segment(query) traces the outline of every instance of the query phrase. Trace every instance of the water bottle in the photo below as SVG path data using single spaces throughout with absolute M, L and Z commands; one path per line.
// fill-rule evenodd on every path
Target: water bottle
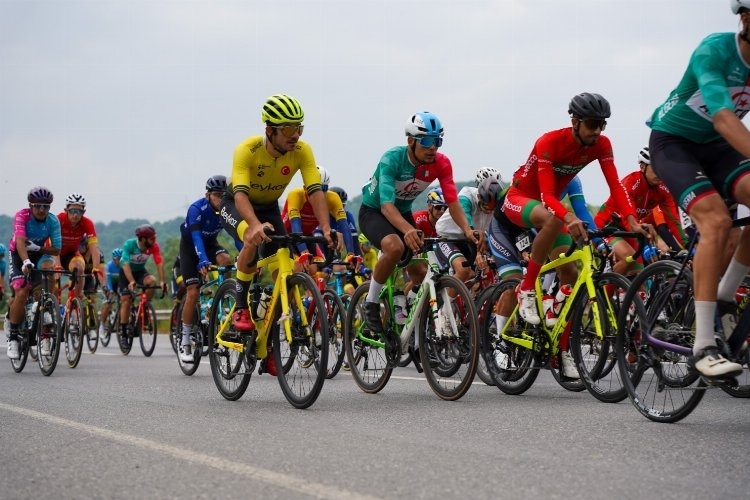
M 27 316 L 27 321 L 29 325 L 30 326 L 33 322 L 34 316 L 38 308 L 38 301 L 34 301 L 31 305 L 27 304 L 26 312 Z
M 393 301 L 395 313 L 395 320 L 397 324 L 402 325 L 406 323 L 407 319 L 407 312 L 406 308 L 407 304 L 406 298 L 403 293 L 399 291 L 394 293 L 393 297 Z
M 273 290 L 271 286 L 268 286 L 263 289 L 259 299 L 256 311 L 256 317 L 261 320 L 264 319 L 268 308 Z
M 557 314 L 554 307 L 555 299 L 551 294 L 545 294 L 543 297 L 543 309 L 545 320 L 545 324 L 549 327 L 554 326 L 557 320 Z
M 572 286 L 565 284 L 560 287 L 555 297 L 554 304 L 554 309 L 555 315 L 559 315 L 562 308 L 564 302 L 572 292 Z

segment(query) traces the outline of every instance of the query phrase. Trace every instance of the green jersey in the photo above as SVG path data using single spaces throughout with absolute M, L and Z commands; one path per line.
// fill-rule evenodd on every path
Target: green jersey
M 750 109 L 750 68 L 740 55 L 738 39 L 736 33 L 715 33 L 705 38 L 694 51 L 690 59 L 689 64 L 677 88 L 673 90 L 667 100 L 654 111 L 649 124 L 652 129 L 685 138 L 696 143 L 707 143 L 722 137 L 714 130 L 712 117 L 721 109 L 731 109 L 741 120 Z

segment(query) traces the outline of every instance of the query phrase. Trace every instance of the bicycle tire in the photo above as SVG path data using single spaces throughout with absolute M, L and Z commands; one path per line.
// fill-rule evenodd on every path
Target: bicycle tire
M 616 368 L 617 359 L 615 351 L 617 331 L 617 314 L 619 310 L 619 297 L 630 288 L 630 280 L 616 273 L 603 273 L 594 277 L 595 297 L 590 297 L 587 288 L 582 286 L 574 299 L 571 321 L 570 350 L 584 386 L 597 400 L 607 403 L 617 403 L 627 398 L 627 393 L 619 372 Z M 599 311 L 598 319 L 589 303 L 595 299 Z M 599 327 L 603 334 L 603 338 L 598 338 L 594 322 L 599 319 Z M 610 292 L 614 292 L 612 298 L 605 295 Z
M 178 351 L 180 336 L 181 333 L 179 327 L 181 320 L 182 305 L 183 301 L 179 301 L 174 304 L 171 310 L 170 315 L 170 338 L 173 350 L 175 355 L 178 355 Z
M 63 319 L 63 335 L 66 359 L 70 368 L 75 368 L 78 364 L 81 357 L 83 345 L 83 334 L 85 327 L 83 303 L 81 299 L 75 297 L 70 300 L 70 307 L 66 309 Z
M 490 386 L 494 386 L 495 384 L 486 363 L 484 353 L 484 336 L 483 332 L 492 325 L 496 325 L 495 321 L 494 304 L 491 300 L 493 287 L 489 286 L 481 291 L 475 301 L 479 323 L 479 350 L 480 354 L 478 360 L 476 374 L 482 382 Z
M 10 359 L 12 367 L 15 373 L 21 373 L 26 365 L 30 350 L 30 335 L 29 331 L 30 327 L 27 324 L 25 317 L 20 326 L 18 335 L 19 349 L 19 359 Z
M 215 341 L 223 321 L 228 321 L 227 329 L 223 332 L 222 337 L 240 343 L 243 334 L 233 329 L 229 316 L 234 309 L 237 295 L 236 288 L 236 281 L 232 278 L 224 281 L 216 291 L 210 312 L 209 325 L 209 337 L 211 341 L 211 347 L 209 351 L 209 360 L 213 379 L 219 393 L 227 400 L 234 401 L 242 397 L 248 386 L 255 366 L 254 362 L 250 364 L 244 347 L 241 352 L 221 345 Z
M 671 261 L 659 261 L 648 266 L 634 278 L 621 306 L 618 317 L 617 355 L 618 367 L 631 403 L 647 419 L 658 422 L 672 423 L 684 419 L 695 409 L 705 394 L 707 384 L 700 376 L 687 370 L 687 358 L 679 353 L 657 349 L 648 343 L 642 341 L 642 329 L 654 318 L 659 318 L 663 311 L 665 317 L 656 321 L 667 325 L 671 341 L 691 348 L 694 337 L 694 302 L 692 298 L 692 272 L 686 268 L 677 282 L 677 274 L 681 268 L 681 264 Z M 660 295 L 671 290 L 680 291 L 681 297 L 667 297 Z M 660 297 L 671 299 L 665 303 L 656 302 Z M 646 294 L 646 304 L 641 297 L 640 290 Z M 669 287 L 676 282 L 675 288 Z
M 346 308 L 345 299 L 348 303 L 349 298 L 343 299 L 331 290 L 327 289 L 322 292 L 322 297 L 328 312 L 328 334 L 329 348 L 328 363 L 326 377 L 328 379 L 334 378 L 339 372 L 344 360 L 345 355 L 344 342 L 344 330 L 346 314 Z
M 145 304 L 142 318 L 136 321 L 136 327 L 142 352 L 145 357 L 149 357 L 154 353 L 156 342 L 158 336 L 157 325 L 157 318 L 155 309 L 152 303 L 150 301 Z
M 200 331 L 201 325 L 193 325 L 193 331 L 190 335 L 190 345 L 193 356 L 193 363 L 187 363 L 183 362 L 179 355 L 179 346 L 176 357 L 178 364 L 183 374 L 187 376 L 192 376 L 197 370 L 201 359 L 203 346 L 202 345 L 203 335 Z M 177 332 L 181 332 L 178 338 L 172 338 L 173 348 L 176 342 L 182 343 L 181 335 L 183 323 L 182 322 L 182 312 L 183 306 L 181 305 L 179 309 Z M 200 320 L 199 309 L 199 304 L 195 305 L 196 314 L 195 318 Z M 170 338 L 174 334 L 170 332 Z
M 528 349 L 515 343 L 506 342 L 500 338 L 496 329 L 492 325 L 483 332 L 484 337 L 483 344 L 485 348 L 485 361 L 496 386 L 505 394 L 514 395 L 519 395 L 525 392 L 533 385 L 539 374 L 539 363 L 533 349 Z M 531 338 L 536 342 L 541 342 L 541 335 L 546 335 L 537 328 L 527 324 L 520 316 L 516 305 L 514 311 L 505 326 L 505 336 Z M 521 280 L 515 279 L 507 279 L 496 285 L 490 300 L 495 303 L 499 300 L 516 300 L 515 290 Z
M 110 313 L 108 317 L 105 322 L 103 330 L 103 334 L 100 340 L 103 347 L 108 347 L 111 337 L 113 331 L 117 331 L 119 328 L 119 302 L 115 302 L 117 303 L 111 305 Z
M 363 391 L 370 394 L 378 393 L 386 386 L 393 370 L 387 362 L 381 336 L 373 333 L 366 327 L 362 306 L 369 291 L 370 282 L 366 281 L 355 290 L 346 313 L 345 344 L 346 355 L 352 377 L 356 385 Z M 381 303 L 381 311 L 384 316 L 383 325 L 390 325 L 389 314 L 390 308 Z M 379 346 L 371 342 L 380 338 Z
M 316 401 L 322 389 L 327 373 L 329 350 L 329 330 L 326 306 L 315 281 L 306 273 L 294 273 L 286 278 L 289 303 L 289 315 L 291 343 L 282 327 L 282 308 L 279 300 L 271 320 L 273 325 L 271 330 L 272 352 L 277 367 L 292 365 L 286 370 L 277 370 L 277 379 L 284 395 L 289 403 L 297 409 L 308 408 Z M 294 297 L 309 297 L 314 307 L 313 317 L 308 317 L 308 312 L 298 304 Z M 308 322 L 307 328 L 302 323 L 302 318 L 306 318 Z
M 37 359 L 42 374 L 49 377 L 55 370 L 59 357 L 61 347 L 62 335 L 62 320 L 57 299 L 53 294 L 44 292 L 40 298 L 39 305 L 37 312 L 36 331 L 38 348 Z M 50 346 L 50 355 L 44 355 L 41 351 L 42 341 L 49 338 Z M 52 323 L 45 325 L 43 320 L 45 311 L 51 315 Z
M 443 400 L 454 401 L 464 396 L 471 387 L 476 372 L 479 349 L 477 315 L 473 299 L 467 287 L 461 280 L 449 275 L 442 275 L 437 278 L 435 285 L 437 297 L 431 298 L 436 301 L 438 309 L 438 317 L 433 317 L 430 310 L 430 300 L 424 301 L 418 326 L 420 351 L 425 378 L 435 394 Z M 453 317 L 457 326 L 457 330 L 443 328 L 442 333 L 434 320 L 441 316 L 446 318 Z M 435 359 L 439 360 L 437 366 L 430 362 Z
M 90 353 L 94 353 L 97 351 L 99 342 L 99 321 L 97 312 L 92 302 L 88 299 L 84 300 L 85 323 L 86 327 L 85 330 L 87 345 Z

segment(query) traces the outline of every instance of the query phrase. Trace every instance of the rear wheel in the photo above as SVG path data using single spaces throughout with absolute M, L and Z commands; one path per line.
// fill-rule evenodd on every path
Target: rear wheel
M 452 276 L 440 276 L 436 283 L 436 300 L 438 311 L 436 318 L 431 314 L 430 305 L 431 300 L 424 301 L 419 327 L 419 348 L 423 370 L 429 385 L 440 398 L 451 401 L 459 399 L 469 390 L 475 376 L 478 356 L 477 315 L 471 295 L 463 282 Z M 443 321 L 442 330 L 438 324 L 438 317 Z M 452 323 L 456 326 L 454 330 Z
M 58 301 L 54 295 L 47 293 L 43 293 L 37 313 L 37 328 L 36 332 L 37 338 L 38 356 L 37 360 L 41 371 L 45 376 L 51 375 L 55 369 L 60 353 L 62 334 L 62 319 L 60 313 Z
M 84 302 L 85 308 L 86 339 L 89 350 L 91 353 L 95 353 L 98 347 L 99 341 L 99 321 L 96 309 L 95 310 L 94 303 L 90 300 L 86 299 Z
M 369 280 L 358 287 L 352 296 L 346 315 L 345 342 L 345 352 L 352 376 L 357 386 L 365 392 L 374 394 L 382 390 L 386 385 L 392 373 L 392 369 L 388 365 L 382 336 L 372 332 L 366 325 L 363 306 L 369 290 Z M 382 324 L 390 325 L 389 309 L 381 304 L 381 316 Z
M 236 283 L 234 279 L 227 279 L 218 288 L 211 307 L 209 323 L 209 337 L 211 341 L 209 352 L 209 359 L 213 378 L 216 386 L 222 396 L 228 400 L 233 401 L 241 398 L 248 386 L 255 366 L 254 345 L 252 338 L 246 333 L 236 331 L 232 325 L 231 316 L 235 306 L 237 294 L 235 287 Z M 241 349 L 223 346 L 219 344 L 216 339 L 220 336 L 222 340 L 244 345 Z M 252 353 L 252 358 L 246 357 L 246 352 Z
M 119 302 L 115 302 L 115 303 L 111 305 L 110 313 L 106 319 L 103 330 L 103 334 L 101 338 L 101 343 L 103 347 L 107 347 L 110 341 L 112 333 L 118 331 L 120 326 L 119 323 Z
M 322 294 L 323 301 L 328 315 L 328 333 L 329 351 L 326 378 L 330 379 L 337 375 L 342 365 L 345 356 L 344 341 L 344 329 L 346 313 L 346 307 L 343 300 L 336 293 L 331 290 L 326 289 Z
M 141 348 L 144 356 L 149 357 L 153 354 L 157 338 L 157 318 L 155 310 L 152 303 L 150 301 L 146 303 L 142 312 L 143 316 L 136 321 L 136 328 L 140 341 Z
M 178 353 L 179 344 L 181 331 L 180 328 L 182 308 L 182 301 L 176 301 L 174 304 L 170 313 L 170 338 L 173 350 L 176 356 Z
M 327 372 L 329 349 L 329 330 L 327 309 L 316 283 L 309 275 L 302 273 L 295 273 L 287 278 L 287 288 L 289 300 L 289 320 L 281 320 L 282 310 L 280 301 L 272 318 L 273 324 L 271 331 L 273 354 L 276 367 L 289 367 L 276 371 L 281 389 L 289 403 L 296 408 L 301 409 L 311 406 L 320 394 Z M 297 300 L 308 296 L 315 307 L 311 317 L 306 309 L 298 305 Z M 289 333 L 283 327 L 288 321 Z M 303 318 L 307 320 L 308 325 L 303 325 Z
M 475 302 L 478 316 L 479 338 L 479 357 L 477 365 L 477 376 L 487 385 L 495 386 L 495 384 L 488 370 L 484 355 L 484 332 L 492 326 L 496 328 L 496 317 L 494 309 L 494 303 L 491 302 L 493 287 L 487 287 L 478 296 Z
M 179 307 L 178 323 L 176 331 L 180 333 L 177 337 L 171 331 L 172 342 L 173 346 L 178 344 L 177 353 L 177 360 L 180 368 L 184 375 L 189 376 L 193 375 L 196 371 L 200 362 L 203 348 L 202 343 L 203 336 L 200 323 L 194 324 L 190 336 L 190 347 L 193 358 L 192 363 L 183 362 L 179 354 L 182 347 L 182 333 L 183 328 L 182 317 L 182 306 Z M 196 303 L 196 320 L 200 319 L 198 312 L 200 307 Z
M 30 340 L 29 342 L 30 335 L 28 331 L 29 327 L 24 319 L 19 328 L 18 338 L 19 348 L 19 358 L 10 360 L 14 372 L 19 373 L 24 369 L 30 350 Z
M 85 328 L 83 302 L 77 297 L 70 300 L 68 309 L 67 309 L 63 318 L 63 334 L 65 354 L 68 364 L 71 368 L 75 368 L 78 364 L 81 358 L 83 343 L 83 335 Z

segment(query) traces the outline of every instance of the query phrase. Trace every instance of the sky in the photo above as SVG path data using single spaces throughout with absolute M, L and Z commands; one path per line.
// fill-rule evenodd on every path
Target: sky
M 188 205 L 202 196 L 206 179 L 215 174 L 230 174 L 234 147 L 247 137 L 262 134 L 261 107 L 268 95 L 285 92 L 299 99 L 305 110 L 304 140 L 311 144 L 318 164 L 328 169 L 332 185 L 342 186 L 352 197 L 359 193 L 387 149 L 405 143 L 404 124 L 415 111 L 430 110 L 440 117 L 446 130 L 442 152 L 452 160 L 455 180 L 468 181 L 481 166 L 496 167 L 507 180 L 526 159 L 536 139 L 545 132 L 569 126 L 567 103 L 579 92 L 599 92 L 611 102 L 612 112 L 605 134 L 611 139 L 621 177 L 637 168 L 637 152 L 648 142 L 647 118 L 677 84 L 696 45 L 709 33 L 739 30 L 727 0 L 291 0 L 272 2 L 213 0 L 0 0 L 0 214 L 11 215 L 27 205 L 26 194 L 33 185 L 47 185 L 55 195 L 54 211 L 62 210 L 65 196 L 76 191 L 88 198 L 87 215 L 100 223 L 141 217 L 155 222 L 184 216 Z M 581 175 L 588 204 L 600 204 L 610 195 L 597 163 L 591 163 Z M 300 175 L 290 186 L 301 185 Z

